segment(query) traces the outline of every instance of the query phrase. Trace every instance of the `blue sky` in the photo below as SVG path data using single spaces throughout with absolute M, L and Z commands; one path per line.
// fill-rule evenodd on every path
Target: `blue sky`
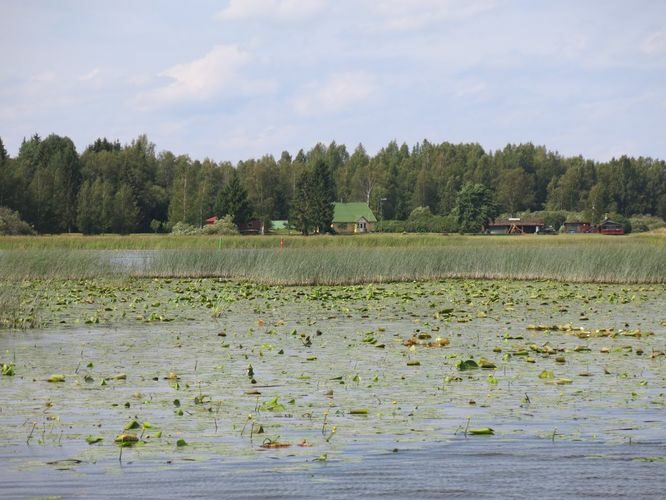
M 666 5 L 665 1 L 423 0 L 287 0 L 171 1 L 5 0 L 0 3 L 0 135 L 11 155 L 15 155 L 23 137 L 53 133 L 70 136 L 81 151 L 101 135 L 126 143 L 144 132 L 159 149 L 202 158 L 233 161 L 306 148 L 335 140 L 351 150 L 361 141 L 372 154 L 393 139 L 412 145 L 419 141 L 477 142 L 492 151 L 509 143 L 532 142 L 567 155 L 581 155 L 602 161 L 624 154 L 666 158 Z

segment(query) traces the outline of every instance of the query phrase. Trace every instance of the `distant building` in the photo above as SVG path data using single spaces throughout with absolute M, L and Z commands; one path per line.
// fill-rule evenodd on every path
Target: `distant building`
M 258 219 L 253 219 L 245 223 L 238 224 L 239 233 L 243 235 L 264 234 L 264 225 L 262 221 Z
M 571 234 L 584 233 L 588 233 L 595 232 L 595 226 L 588 222 L 572 221 L 568 221 L 564 223 L 565 233 Z
M 219 219 L 217 216 L 212 216 L 206 219 L 206 224 L 211 225 L 216 223 Z
M 599 233 L 607 235 L 621 235 L 625 234 L 625 232 L 623 224 L 615 222 L 611 220 L 606 220 L 598 225 L 598 229 Z
M 362 202 L 354 203 L 334 203 L 334 215 L 331 227 L 336 232 L 342 234 L 367 233 L 374 231 L 377 220 L 373 213 L 367 204 Z
M 497 219 L 486 227 L 486 232 L 490 234 L 532 234 L 542 232 L 544 229 L 545 225 L 543 220 L 522 220 L 519 218 L 510 218 L 506 219 Z

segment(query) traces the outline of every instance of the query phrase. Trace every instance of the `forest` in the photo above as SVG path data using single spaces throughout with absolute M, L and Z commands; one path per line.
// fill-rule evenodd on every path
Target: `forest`
M 508 145 L 497 151 L 486 151 L 481 145 L 421 142 L 411 146 L 393 141 L 371 156 L 361 144 L 350 150 L 344 145 L 333 142 L 299 150 L 294 156 L 285 151 L 278 158 L 268 155 L 237 162 L 200 160 L 166 151 L 159 152 L 144 134 L 125 146 L 102 137 L 79 153 L 71 138 L 52 134 L 45 138 L 36 135 L 23 141 L 16 157 L 9 156 L 0 138 L 0 206 L 15 211 L 39 234 L 78 232 L 86 234 L 110 233 L 169 232 L 178 222 L 201 227 L 207 217 L 230 215 L 237 224 L 254 217 L 265 221 L 288 220 L 298 228 L 325 229 L 330 213 L 316 215 L 311 206 L 328 206 L 333 201 L 366 201 L 380 220 L 378 229 L 388 231 L 419 215 L 442 222 L 443 230 L 457 230 L 456 214 L 462 193 L 479 188 L 491 197 L 495 215 L 537 213 L 559 223 L 571 212 L 581 213 L 595 223 L 609 214 L 622 219 L 642 214 L 666 218 L 666 161 L 651 158 L 622 156 L 603 163 L 578 156 L 568 157 L 534 144 Z

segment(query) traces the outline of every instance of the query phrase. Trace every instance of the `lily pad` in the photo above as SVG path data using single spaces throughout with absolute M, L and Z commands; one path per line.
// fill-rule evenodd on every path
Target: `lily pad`
M 466 432 L 469 434 L 474 435 L 494 435 L 494 431 L 493 429 L 488 427 L 483 427 L 485 428 L 480 428 L 470 429 Z
M 471 359 L 467 359 L 469 360 L 459 360 L 456 364 L 456 368 L 461 371 L 465 371 L 478 369 L 479 365 L 473 360 Z

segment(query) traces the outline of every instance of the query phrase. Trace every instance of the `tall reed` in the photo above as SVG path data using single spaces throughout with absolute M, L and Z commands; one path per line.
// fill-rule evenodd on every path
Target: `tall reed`
M 218 277 L 274 284 L 343 284 L 416 280 L 429 280 L 452 277 L 515 279 L 548 279 L 577 282 L 666 283 L 666 245 L 654 245 L 631 241 L 621 244 L 605 244 L 603 240 L 588 241 L 584 244 L 555 245 L 494 244 L 495 239 L 483 239 L 486 245 L 465 245 L 390 247 L 356 247 L 246 248 L 186 250 L 136 251 L 121 252 L 77 250 L 0 251 L 0 278 L 24 279 L 39 278 L 90 278 L 99 276 L 178 277 Z

